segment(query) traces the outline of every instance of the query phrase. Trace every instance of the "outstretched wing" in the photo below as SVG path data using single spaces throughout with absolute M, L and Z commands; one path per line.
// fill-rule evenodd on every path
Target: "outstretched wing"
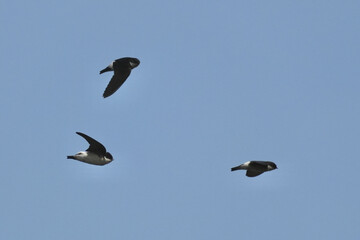
M 247 170 L 246 175 L 246 176 L 250 177 L 254 177 L 259 175 L 263 173 L 264 172 L 260 171 Z
M 104 99 L 105 98 L 110 96 L 117 91 L 126 80 L 130 74 L 131 73 L 131 69 L 127 67 L 126 69 L 125 67 L 119 68 L 114 66 L 114 74 L 111 80 L 105 90 L 103 94 Z
M 106 148 L 100 143 L 94 139 L 90 137 L 85 134 L 80 132 L 76 132 L 77 134 L 81 136 L 88 142 L 90 146 L 89 147 L 86 151 L 89 151 L 97 154 L 103 156 L 106 154 Z

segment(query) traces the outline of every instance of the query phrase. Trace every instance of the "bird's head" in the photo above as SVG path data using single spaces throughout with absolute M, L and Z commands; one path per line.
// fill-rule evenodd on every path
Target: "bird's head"
M 140 63 L 140 61 L 136 58 L 131 58 L 129 62 L 131 69 L 136 68 Z
M 271 162 L 271 163 L 268 164 L 268 169 L 271 170 L 277 169 L 277 168 L 276 164 Z
M 113 161 L 113 156 L 108 152 L 106 152 L 105 157 L 105 159 L 109 162 Z

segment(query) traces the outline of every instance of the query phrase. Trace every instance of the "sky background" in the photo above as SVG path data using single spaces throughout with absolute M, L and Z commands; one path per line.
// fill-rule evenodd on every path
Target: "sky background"
M 255 239 L 360 239 L 359 145 L 360 135 L 359 81 L 360 67 L 360 2 L 327 0 L 281 1 L 196 1 L 192 0 L 172 1 L 10 1 L 0 0 L 0 37 L 1 88 L 0 141 L 2 156 L 0 162 L 0 239 L 87 239 L 169 240 L 198 239 L 216 240 Z M 126 56 L 139 58 L 141 63 L 117 92 L 106 100 L 101 97 L 113 73 L 99 74 L 112 60 Z M 88 145 L 75 131 L 82 131 L 104 144 L 115 160 L 110 164 L 100 167 L 66 159 L 68 155 L 87 149 Z M 255 178 L 247 178 L 244 171 L 230 172 L 230 168 L 250 160 L 274 161 L 279 168 Z

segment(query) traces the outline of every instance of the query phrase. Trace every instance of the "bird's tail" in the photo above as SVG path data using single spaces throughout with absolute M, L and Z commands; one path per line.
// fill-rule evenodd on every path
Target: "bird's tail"
M 241 170 L 242 169 L 241 166 L 239 166 L 231 168 L 231 171 Z
M 67 156 L 67 159 L 75 159 L 75 157 L 73 156 Z
M 106 67 L 106 68 L 100 71 L 100 75 L 101 74 L 108 71 L 112 71 L 112 69 L 108 67 Z

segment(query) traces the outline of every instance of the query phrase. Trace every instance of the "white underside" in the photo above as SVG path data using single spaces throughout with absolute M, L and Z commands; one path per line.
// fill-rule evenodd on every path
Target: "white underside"
M 104 165 L 112 161 L 112 160 L 105 157 L 99 157 L 98 155 L 91 152 L 80 152 L 74 156 L 76 160 L 87 163 L 97 165 Z

